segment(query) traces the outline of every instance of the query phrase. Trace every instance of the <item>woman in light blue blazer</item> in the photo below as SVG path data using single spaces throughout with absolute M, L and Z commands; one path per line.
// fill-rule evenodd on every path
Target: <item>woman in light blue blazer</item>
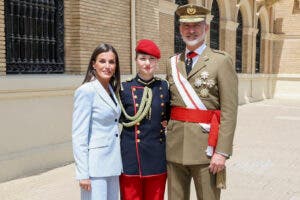
M 76 178 L 79 182 L 81 189 L 81 200 L 117 200 L 119 192 L 119 176 L 122 170 L 122 165 L 120 149 L 120 136 L 118 128 L 118 121 L 121 111 L 115 95 L 118 93 L 120 86 L 120 71 L 118 55 L 116 51 L 111 45 L 105 44 L 100 44 L 94 51 L 91 57 L 85 78 L 82 85 L 75 91 L 74 100 L 73 120 L 72 125 L 72 135 L 73 151 L 76 169 Z

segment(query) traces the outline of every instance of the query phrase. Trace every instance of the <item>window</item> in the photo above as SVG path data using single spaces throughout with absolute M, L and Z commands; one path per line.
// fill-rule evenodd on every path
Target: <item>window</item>
M 236 35 L 236 72 L 241 73 L 242 71 L 242 46 L 243 30 L 243 25 L 241 12 L 239 10 L 238 14 L 237 23 L 239 24 L 237 28 Z
M 257 26 L 258 32 L 256 38 L 256 52 L 255 67 L 255 73 L 260 73 L 260 57 L 261 41 L 261 26 L 260 19 L 258 19 L 258 22 Z
M 174 32 L 175 36 L 174 38 L 175 48 L 174 47 L 175 53 L 179 53 L 184 51 L 185 49 L 185 44 L 182 39 L 180 34 L 179 27 L 179 17 L 175 14 L 174 26 L 175 28 Z M 186 0 L 176 0 L 175 3 L 180 6 L 183 5 L 188 4 L 188 1 Z
M 20 0 L 5 0 L 5 24 L 6 28 L 5 32 L 6 46 L 6 70 L 7 74 L 32 74 L 55 73 L 64 73 L 64 57 L 63 14 L 63 0 L 49 0 L 45 1 L 35 0 L 30 0 L 26 1 Z
M 213 49 L 219 49 L 219 9 L 218 4 L 216 0 L 214 0 L 212 5 L 211 14 L 212 16 L 213 14 L 213 20 L 211 21 L 210 36 L 210 47 Z

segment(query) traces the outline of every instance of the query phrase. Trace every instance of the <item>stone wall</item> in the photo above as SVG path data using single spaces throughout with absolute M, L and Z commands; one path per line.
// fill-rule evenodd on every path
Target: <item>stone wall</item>
M 279 56 L 277 59 L 278 63 L 273 63 L 278 66 L 275 70 L 275 73 L 286 74 L 300 74 L 300 31 L 299 20 L 300 22 L 300 13 L 294 13 L 294 11 L 298 9 L 294 7 L 298 5 L 292 0 L 288 1 L 280 1 L 274 5 L 274 15 L 275 19 L 274 32 L 280 36 L 277 40 L 274 49 L 274 55 Z

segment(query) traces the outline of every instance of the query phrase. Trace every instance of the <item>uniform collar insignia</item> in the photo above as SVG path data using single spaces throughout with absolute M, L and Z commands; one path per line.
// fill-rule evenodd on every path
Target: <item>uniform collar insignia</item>
M 140 83 L 147 86 L 154 82 L 156 79 L 153 77 L 151 80 L 147 81 L 144 80 L 137 75 L 136 80 Z

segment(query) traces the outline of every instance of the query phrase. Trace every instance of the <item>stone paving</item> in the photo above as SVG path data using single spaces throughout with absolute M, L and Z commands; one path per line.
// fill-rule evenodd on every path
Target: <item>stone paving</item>
M 250 104 L 243 105 L 239 107 L 238 122 L 234 144 L 234 155 L 227 163 L 228 178 L 227 183 L 228 189 L 222 191 L 222 200 L 300 200 L 300 99 L 273 99 Z M 14 180 L 8 182 L 0 183 L 0 200 L 79 200 L 79 189 L 77 183 L 74 179 L 74 164 L 70 164 L 38 175 Z M 192 190 L 191 199 L 196 200 L 194 189 L 192 185 Z

